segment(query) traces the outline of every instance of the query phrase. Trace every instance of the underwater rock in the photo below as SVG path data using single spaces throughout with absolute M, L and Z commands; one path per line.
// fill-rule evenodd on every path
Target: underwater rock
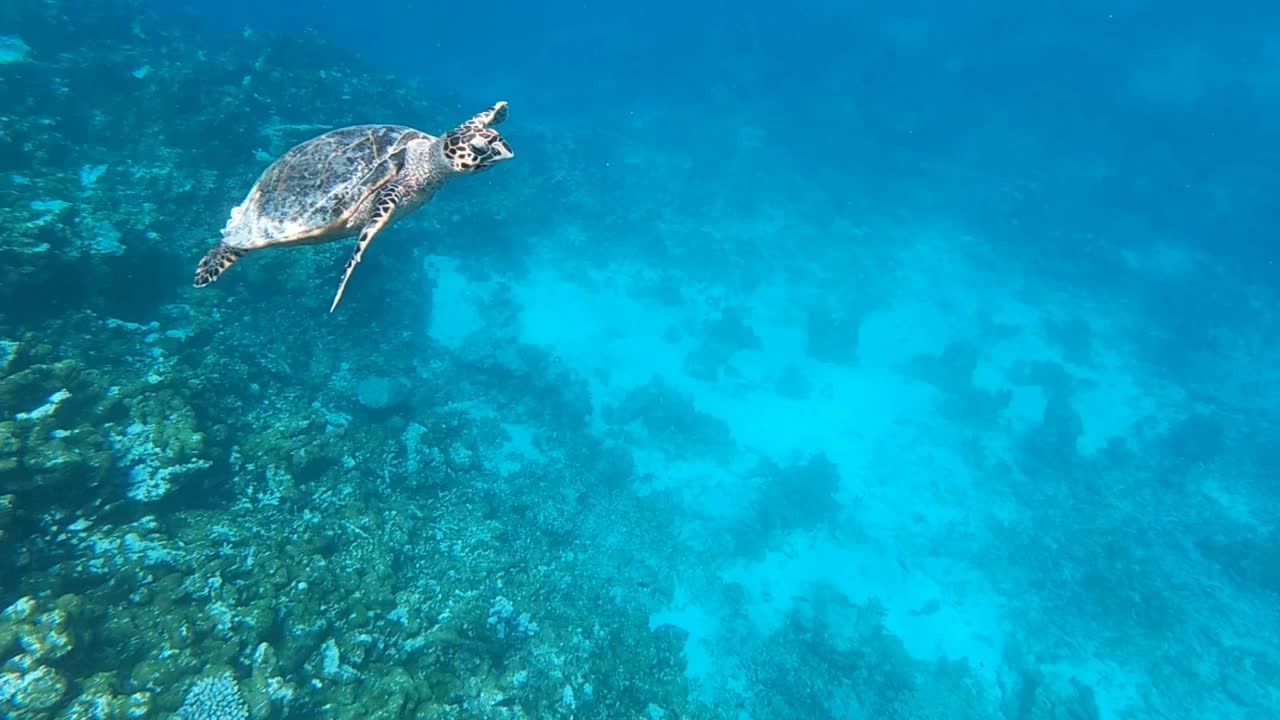
M 100 434 L 89 428 L 79 427 L 74 430 L 45 430 L 46 426 L 36 421 L 0 423 L 0 475 L 10 488 L 21 491 L 65 487 L 89 487 L 98 484 L 111 466 L 110 453 L 105 451 Z
M 266 720 L 272 716 L 273 708 L 280 708 L 282 713 L 287 714 L 288 708 L 297 691 L 295 686 L 279 676 L 279 661 L 273 648 L 268 642 L 262 642 L 255 648 L 252 658 L 252 678 L 242 684 L 242 691 L 248 706 L 251 720 Z
M 493 631 L 498 640 L 513 640 L 531 637 L 537 633 L 539 629 L 537 623 L 532 620 L 529 612 L 517 614 L 513 605 L 506 597 L 499 595 L 494 601 L 489 610 L 487 624 Z
M 360 381 L 357 386 L 356 394 L 360 404 L 369 409 L 380 410 L 391 409 L 400 405 L 407 400 L 409 386 L 400 379 L 378 376 L 371 376 Z
M 7 718 L 30 720 L 49 717 L 48 713 L 61 703 L 70 685 L 69 679 L 48 664 L 68 654 L 76 645 L 69 625 L 80 609 L 80 601 L 75 595 L 68 595 L 58 599 L 50 609 L 43 609 L 43 603 L 35 597 L 28 595 L 17 600 L 0 613 L 0 657 L 7 658 L 0 669 L 0 714 Z
M 438 466 L 443 460 L 443 456 L 439 449 L 429 444 L 428 430 L 418 423 L 410 422 L 402 435 L 406 459 L 405 468 L 411 475 L 416 475 L 420 469 Z
M 636 426 L 644 429 L 649 440 L 654 441 L 670 454 L 676 455 L 701 453 L 714 456 L 728 456 L 737 448 L 729 425 L 721 418 L 699 410 L 690 395 L 667 383 L 661 376 L 655 376 L 647 384 L 633 388 L 617 403 L 602 408 L 601 415 L 607 424 L 618 426 Z
M 74 644 L 67 626 L 68 622 L 67 614 L 60 609 L 53 609 L 34 618 L 34 622 L 18 624 L 18 641 L 21 647 L 37 661 L 57 659 L 73 649 Z
M 30 333 L 16 346 L 5 352 L 5 375 L 0 376 L 0 405 L 13 413 L 0 418 L 0 483 L 20 496 L 26 492 L 62 487 L 95 486 L 112 465 L 94 416 L 95 378 L 76 359 L 57 359 L 59 355 L 45 338 Z
M 141 502 L 152 502 L 197 479 L 213 465 L 200 455 L 204 452 L 205 435 L 198 430 L 193 410 L 182 396 L 168 389 L 156 393 L 148 392 L 141 386 L 126 401 L 133 422 L 113 427 L 111 441 L 120 465 L 129 468 L 128 497 Z
M 18 623 L 26 620 L 34 615 L 36 607 L 36 603 L 33 597 L 29 596 L 25 596 L 16 601 L 3 611 L 0 615 L 0 619 L 6 623 Z
M 330 679 L 340 679 L 346 675 L 342 664 L 340 651 L 334 638 L 329 637 L 321 647 L 320 672 L 321 676 Z
M 152 715 L 154 696 L 150 691 L 140 691 L 129 694 L 119 694 L 115 674 L 103 672 L 92 676 L 81 683 L 78 696 L 60 710 L 57 716 L 58 720 L 82 720 L 86 718 L 92 718 L 96 720 L 145 720 Z
M 44 717 L 46 712 L 57 705 L 68 689 L 68 683 L 65 677 L 50 667 L 40 666 L 26 672 L 18 672 L 6 671 L 0 674 L 0 709 L 5 710 L 5 716 L 14 720 L 34 720 Z
M 807 461 L 784 467 L 767 460 L 759 462 L 755 474 L 760 480 L 756 496 L 751 504 L 757 525 L 753 532 L 763 535 L 787 532 L 834 523 L 841 512 L 841 505 L 837 498 L 841 480 L 839 468 L 824 452 L 811 455 Z
M 73 394 L 72 388 L 79 392 L 84 373 L 79 363 L 71 359 L 55 359 L 53 348 L 43 341 L 32 344 L 16 346 L 6 352 L 5 373 L 0 379 L 0 406 L 9 411 L 4 419 L 19 421 L 50 422 L 54 415 L 64 410 Z

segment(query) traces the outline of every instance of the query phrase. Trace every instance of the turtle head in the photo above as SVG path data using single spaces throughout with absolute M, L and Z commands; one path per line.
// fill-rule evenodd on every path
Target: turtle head
M 503 101 L 482 112 L 445 134 L 441 140 L 442 151 L 447 162 L 456 173 L 471 174 L 488 169 L 497 163 L 512 158 L 513 153 L 508 144 L 492 126 L 504 121 L 507 116 L 507 103 Z

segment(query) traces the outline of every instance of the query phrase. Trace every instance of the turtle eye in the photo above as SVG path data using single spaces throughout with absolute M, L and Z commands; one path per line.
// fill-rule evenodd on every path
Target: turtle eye
M 490 148 L 489 143 L 481 137 L 477 136 L 470 140 L 469 145 L 472 150 L 478 154 L 483 154 L 488 152 Z

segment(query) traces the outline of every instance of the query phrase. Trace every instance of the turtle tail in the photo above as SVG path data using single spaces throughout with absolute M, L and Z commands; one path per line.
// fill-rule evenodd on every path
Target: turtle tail
M 218 241 L 199 262 L 194 279 L 194 287 L 203 287 L 217 280 L 223 272 L 233 264 L 244 254 L 244 250 L 232 247 L 223 241 Z

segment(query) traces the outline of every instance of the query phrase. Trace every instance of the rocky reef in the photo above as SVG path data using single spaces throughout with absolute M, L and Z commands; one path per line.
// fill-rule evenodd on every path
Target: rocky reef
M 217 300 L 193 291 L 184 279 L 264 160 L 319 128 L 380 116 L 430 127 L 456 124 L 460 102 L 442 95 L 424 105 L 420 88 L 377 74 L 313 36 L 290 38 L 247 33 L 215 48 L 174 18 L 157 19 L 131 3 L 68 2 L 13 3 L 0 10 L 0 25 L 23 32 L 4 41 L 0 80 L 0 188 L 5 235 L 0 245 L 0 534 L 0 712 L 17 720 L 64 718 L 230 720 L 306 717 L 360 718 L 713 717 L 715 712 L 688 706 L 679 634 L 648 628 L 649 595 L 602 571 L 609 549 L 578 542 L 583 528 L 619 515 L 641 533 L 661 522 L 661 503 L 640 504 L 615 492 L 589 492 L 580 468 L 597 464 L 598 443 L 584 434 L 565 439 L 556 457 L 497 467 L 509 433 L 493 416 L 540 425 L 550 411 L 527 394 L 563 392 L 534 373 L 540 352 L 528 347 L 509 384 L 477 382 L 466 357 L 453 357 L 361 310 L 407 290 L 388 274 L 349 294 L 352 319 L 316 326 L 247 283 L 224 283 Z M 236 268 L 249 277 L 272 275 L 323 300 L 336 277 L 335 254 L 302 252 Z M 562 504 L 529 503 L 549 490 Z M 360 343 L 372 333 L 390 342 Z

